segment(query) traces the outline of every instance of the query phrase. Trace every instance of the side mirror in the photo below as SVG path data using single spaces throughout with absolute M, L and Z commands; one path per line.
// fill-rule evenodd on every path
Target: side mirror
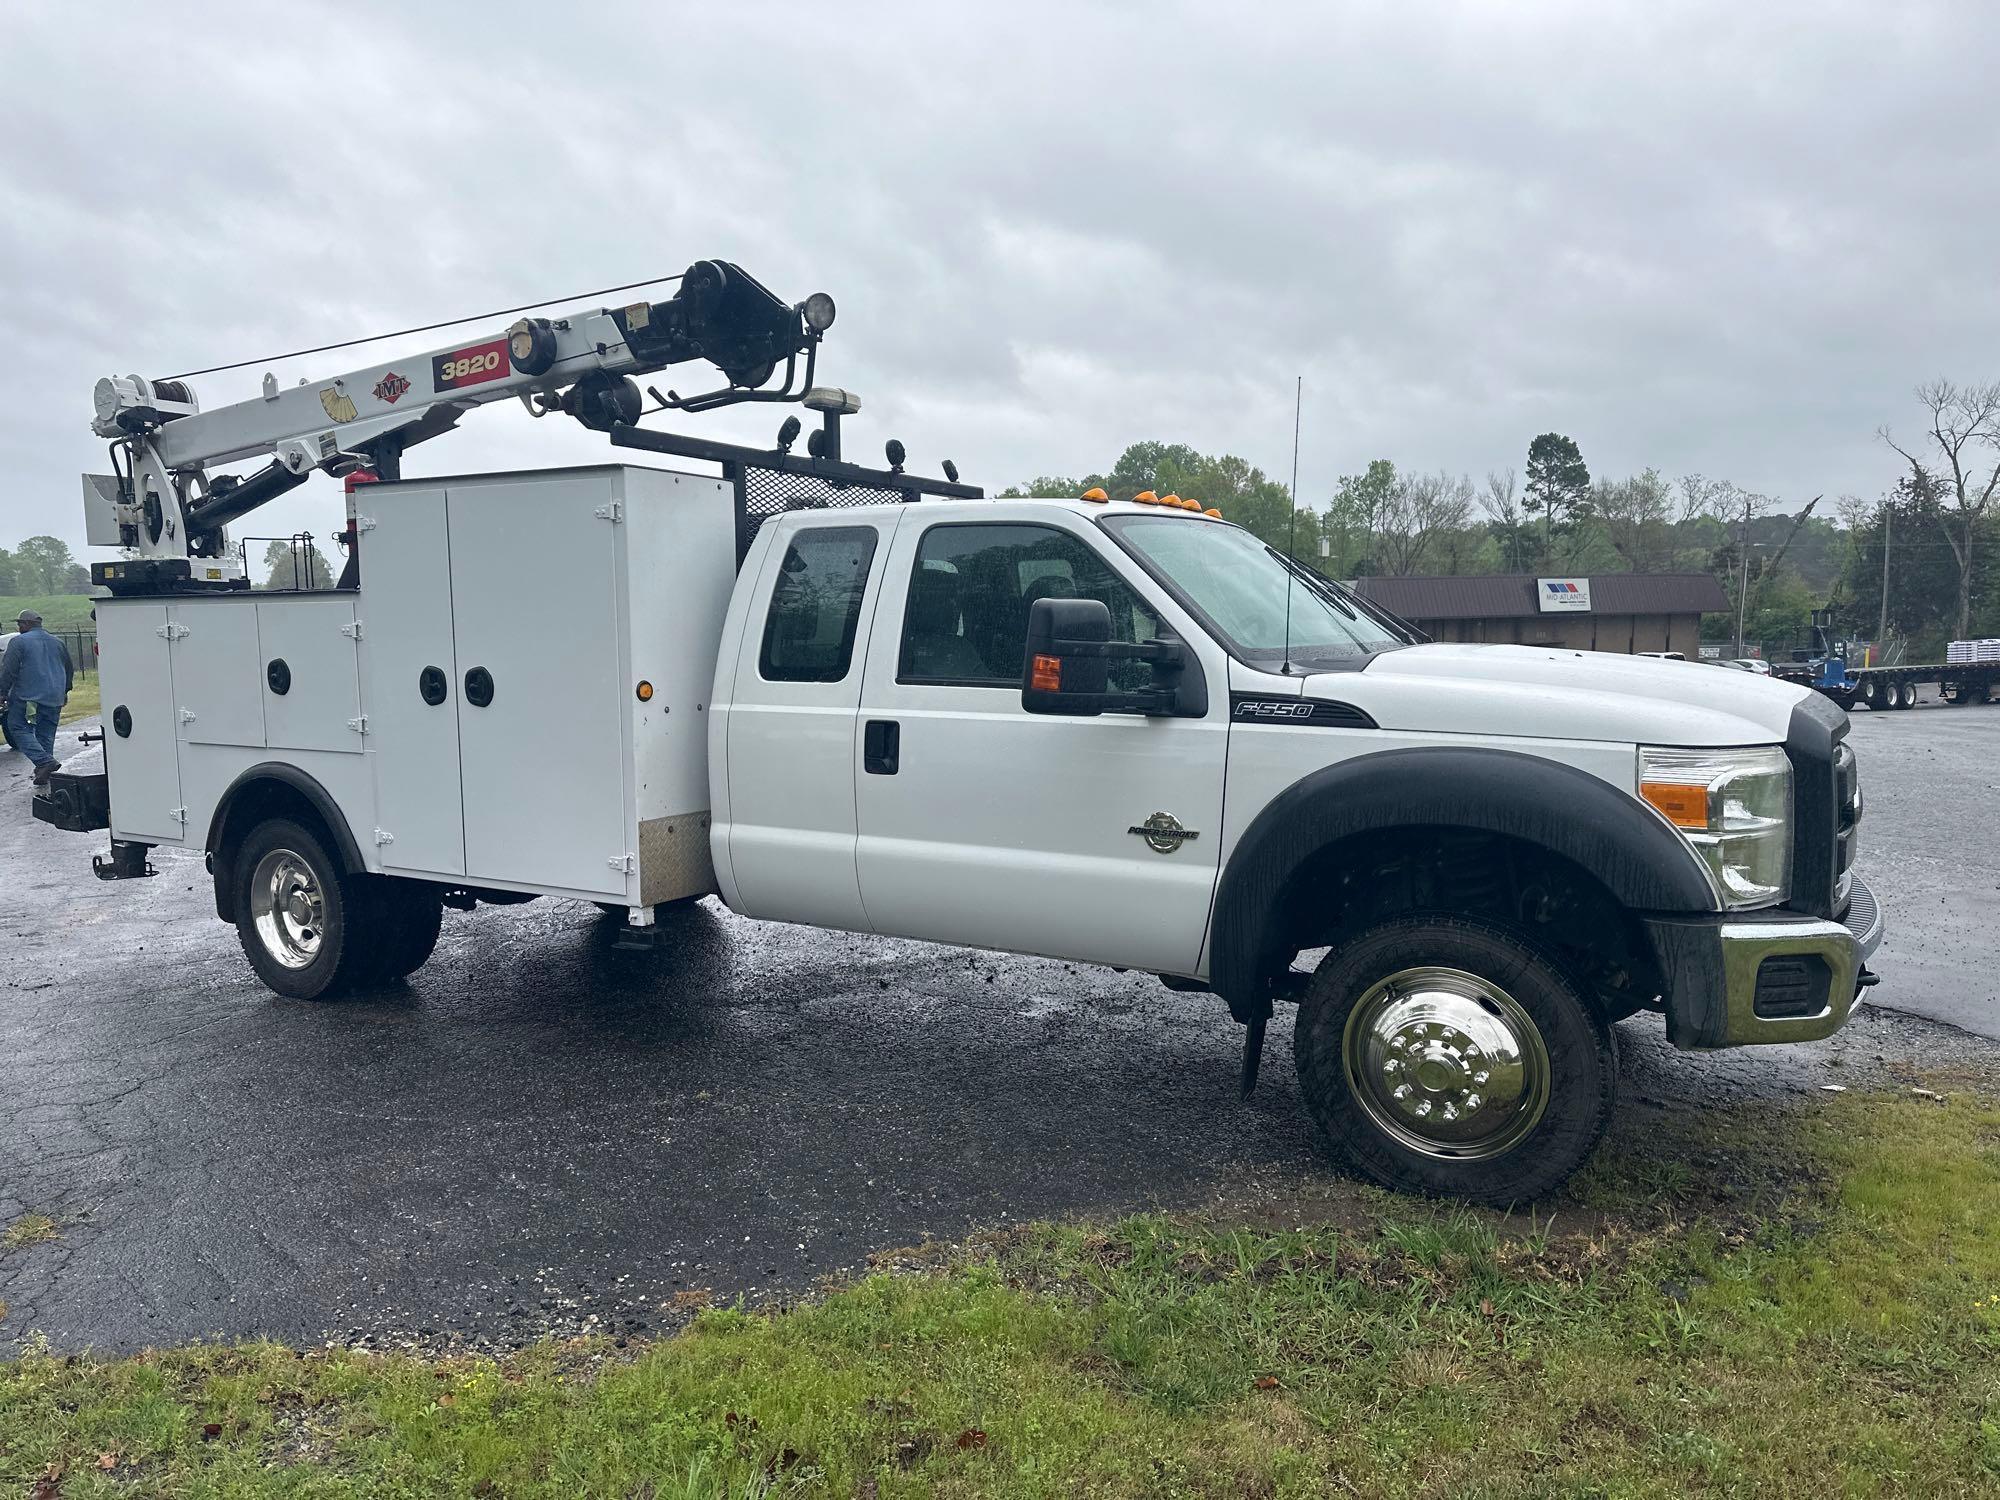
M 1208 712 L 1205 681 L 1198 662 L 1178 638 L 1165 637 L 1138 644 L 1111 641 L 1110 609 L 1100 600 L 1083 598 L 1047 598 L 1030 605 L 1022 679 L 1022 706 L 1027 712 L 1071 716 L 1094 716 L 1109 712 L 1165 716 L 1202 717 Z M 1107 672 L 1112 659 L 1142 660 L 1152 663 L 1154 684 L 1137 692 L 1110 691 Z
M 1108 607 L 1100 600 L 1081 598 L 1045 598 L 1030 604 L 1022 684 L 1022 704 L 1027 712 L 1079 716 L 1097 715 L 1106 711 L 1111 620 Z

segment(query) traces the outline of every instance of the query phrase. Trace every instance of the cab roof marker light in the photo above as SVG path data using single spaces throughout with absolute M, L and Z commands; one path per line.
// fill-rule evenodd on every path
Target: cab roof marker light
M 1207 517 L 1219 520 L 1223 518 L 1222 513 L 1218 508 L 1210 507 L 1203 512 Z
M 1092 487 L 1084 492 L 1079 498 L 1082 501 L 1097 503 L 1107 503 L 1109 498 L 1107 493 L 1102 487 Z
M 1134 503 L 1153 505 L 1161 503 L 1158 496 L 1153 490 L 1143 490 L 1134 495 L 1133 499 Z

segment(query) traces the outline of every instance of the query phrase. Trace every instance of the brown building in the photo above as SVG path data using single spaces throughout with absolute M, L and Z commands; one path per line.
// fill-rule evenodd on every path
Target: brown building
M 1706 573 L 1623 574 L 1559 577 L 1517 575 L 1368 577 L 1356 580 L 1356 591 L 1418 625 L 1435 640 L 1540 645 L 1625 653 L 1673 651 L 1696 659 L 1703 613 L 1728 611 L 1729 603 L 1717 579 Z

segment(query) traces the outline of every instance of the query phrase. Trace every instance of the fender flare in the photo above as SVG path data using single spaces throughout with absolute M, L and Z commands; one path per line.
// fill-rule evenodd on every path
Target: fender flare
M 235 777 L 216 803 L 203 845 L 216 879 L 216 901 L 218 917 L 231 921 L 228 868 L 221 856 L 220 841 L 239 798 L 259 784 L 276 782 L 298 793 L 317 814 L 330 835 L 332 852 L 348 875 L 366 871 L 359 847 L 336 801 L 315 778 L 292 764 L 268 761 L 251 766 Z
M 1266 978 L 1285 940 L 1276 925 L 1281 896 L 1302 867 L 1321 850 L 1350 836 L 1400 827 L 1441 827 L 1495 833 L 1529 842 L 1571 861 L 1595 877 L 1623 907 L 1634 912 L 1713 913 L 1721 907 L 1706 866 L 1665 821 L 1635 797 L 1592 774 L 1542 757 L 1502 749 L 1424 747 L 1383 751 L 1349 759 L 1306 775 L 1270 801 L 1237 842 L 1219 879 L 1211 939 L 1210 982 L 1240 1021 L 1269 1011 Z

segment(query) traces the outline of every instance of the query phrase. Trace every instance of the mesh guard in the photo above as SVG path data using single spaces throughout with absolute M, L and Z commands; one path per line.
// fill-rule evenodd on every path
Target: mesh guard
M 797 475 L 744 463 L 740 469 L 739 553 L 746 551 L 765 519 L 791 511 L 842 508 L 904 502 L 912 498 L 901 490 L 839 483 L 814 476 Z

